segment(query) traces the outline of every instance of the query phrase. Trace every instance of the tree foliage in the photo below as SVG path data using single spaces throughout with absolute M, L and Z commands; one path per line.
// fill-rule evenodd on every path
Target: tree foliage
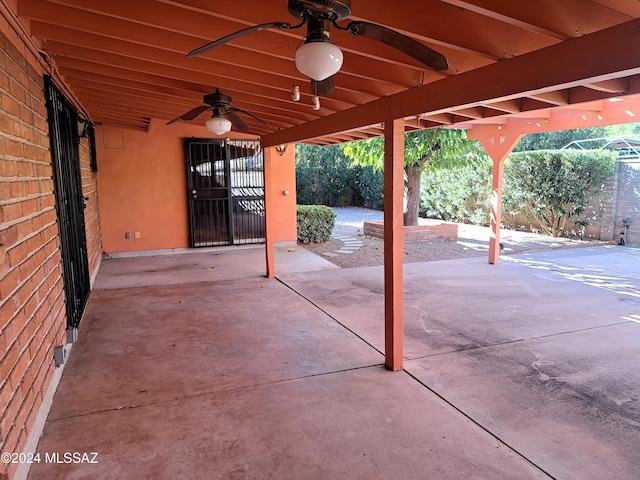
M 427 171 L 459 165 L 466 155 L 481 155 L 483 151 L 477 142 L 468 140 L 464 130 L 454 129 L 430 129 L 405 133 L 405 166 L 420 165 Z M 372 166 L 377 170 L 382 170 L 384 165 L 384 136 L 343 144 L 343 153 L 353 161 L 354 165 L 367 165 Z
M 478 142 L 467 140 L 465 130 L 447 129 L 431 129 L 406 133 L 405 138 L 404 165 L 407 189 L 407 213 L 405 217 L 405 225 L 416 225 L 419 213 L 422 172 L 436 171 L 440 169 L 477 161 L 485 155 Z M 362 165 L 371 166 L 376 170 L 382 170 L 384 165 L 384 137 L 370 139 L 344 144 L 343 149 L 344 154 L 353 161 L 354 165 Z
M 475 164 L 458 166 L 426 173 L 432 181 L 424 183 L 421 193 L 421 216 L 462 223 L 489 225 L 489 211 L 492 188 L 492 173 L 493 167 L 491 159 L 487 158 Z
M 317 147 L 299 144 L 296 147 L 296 187 L 297 203 L 309 205 L 318 204 L 332 206 L 340 206 L 342 197 L 348 197 L 350 203 L 355 185 L 351 169 L 351 161 L 344 156 L 339 146 Z
M 296 148 L 296 187 L 297 203 L 305 205 L 326 205 L 330 206 L 359 205 L 381 210 L 383 202 L 383 183 L 382 172 L 376 171 L 370 166 L 353 166 L 351 160 L 345 157 L 340 146 L 335 145 L 322 147 L 299 144 Z
M 526 151 L 560 149 L 564 147 L 575 140 L 591 139 L 615 136 L 622 136 L 640 133 L 640 123 L 635 123 L 631 124 L 617 125 L 602 127 L 594 127 L 539 133 L 528 134 L 523 137 L 514 149 L 514 153 Z
M 589 202 L 592 195 L 615 172 L 616 153 L 604 150 L 580 150 L 566 149 L 515 153 L 510 155 L 505 164 L 503 207 L 504 213 L 522 212 L 545 233 L 554 237 L 562 234 L 567 228 L 569 220 L 575 219 L 583 213 Z

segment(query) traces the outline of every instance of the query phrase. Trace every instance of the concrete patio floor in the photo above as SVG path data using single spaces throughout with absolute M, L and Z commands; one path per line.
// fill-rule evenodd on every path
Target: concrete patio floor
M 640 249 L 613 246 L 534 253 L 504 258 L 497 267 L 480 258 L 405 265 L 405 370 L 393 373 L 383 369 L 383 268 L 340 269 L 303 249 L 279 247 L 276 254 L 277 279 L 264 279 L 264 248 L 195 251 L 188 253 L 104 260 L 49 416 L 37 452 L 97 452 L 96 463 L 66 464 L 39 463 L 32 466 L 29 479 L 176 479 L 432 479 L 513 479 L 536 478 L 583 479 L 638 479 L 640 463 Z

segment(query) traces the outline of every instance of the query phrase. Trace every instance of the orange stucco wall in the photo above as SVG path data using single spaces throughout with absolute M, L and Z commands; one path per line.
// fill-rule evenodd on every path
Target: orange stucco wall
M 99 129 L 96 134 L 98 170 L 98 187 L 103 248 L 106 253 L 179 248 L 187 248 L 189 244 L 189 232 L 186 171 L 183 143 L 185 138 L 215 138 L 203 127 L 179 123 L 167 126 L 160 120 L 153 122 L 148 132 L 108 128 Z M 278 227 L 273 241 L 295 241 L 295 168 L 292 153 L 288 152 L 274 164 L 276 183 L 272 188 L 280 193 L 274 199 Z M 243 135 L 229 135 L 230 138 L 251 138 Z M 288 196 L 281 195 L 284 190 L 291 192 Z M 130 232 L 130 239 L 126 239 L 125 232 Z
M 265 151 L 265 169 L 269 161 L 272 168 L 271 183 L 266 190 L 266 195 L 269 195 L 274 207 L 271 218 L 273 230 L 273 239 L 274 243 L 296 241 L 297 237 L 296 214 L 295 156 L 295 147 L 292 143 L 281 157 L 274 149 L 270 148 Z

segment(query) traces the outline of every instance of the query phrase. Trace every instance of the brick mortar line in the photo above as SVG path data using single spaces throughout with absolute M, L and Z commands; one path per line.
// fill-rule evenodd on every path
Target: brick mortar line
M 0 302 L 0 306 L 4 304 L 13 299 L 13 295 L 26 283 L 30 280 L 35 273 L 35 271 L 23 280 L 19 282 L 13 290 L 4 298 Z M 56 254 L 59 251 L 56 248 L 50 255 L 46 256 L 44 261 L 39 265 L 45 267 L 45 271 L 48 263 Z M 30 258 L 33 256 L 34 252 L 31 252 L 24 260 L 11 269 L 17 269 Z M 20 305 L 14 308 L 14 313 L 20 310 L 27 303 L 28 299 Z M 50 276 L 52 272 L 47 271 L 47 278 L 52 278 L 48 276 Z M 36 292 L 35 291 L 27 298 L 31 298 Z M 41 249 L 46 248 L 46 244 L 41 247 Z M 62 277 L 61 273 L 58 277 Z
M 19 218 L 15 220 L 7 221 L 0 223 L 0 231 L 6 230 L 6 229 L 24 222 L 28 220 L 31 220 L 49 212 L 56 210 L 55 206 L 51 206 Z M 56 221 L 50 222 L 43 226 L 43 228 L 33 232 L 29 236 L 23 237 L 22 241 L 31 237 L 49 227 L 57 223 L 57 215 L 56 217 Z M 4 203 L 0 202 L 0 205 L 10 205 L 13 203 Z

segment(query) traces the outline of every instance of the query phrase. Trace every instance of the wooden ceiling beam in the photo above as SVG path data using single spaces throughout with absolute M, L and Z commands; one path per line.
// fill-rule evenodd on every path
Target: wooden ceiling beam
M 21 10 L 23 15 L 40 23 L 32 25 L 34 34 L 44 37 L 48 35 L 41 24 L 49 24 L 52 28 L 57 27 L 86 33 L 146 46 L 151 45 L 180 55 L 184 59 L 192 62 L 196 59 L 187 59 L 186 53 L 194 48 L 194 31 L 207 32 L 201 43 L 208 41 L 212 31 L 228 28 L 229 22 L 218 21 L 219 26 L 205 22 L 201 15 L 185 17 L 176 14 L 180 10 L 164 5 L 150 4 L 148 10 L 143 9 L 148 1 L 136 2 L 135 7 L 117 2 L 106 2 L 100 9 L 110 14 L 105 15 L 89 10 L 69 7 L 61 2 L 55 3 L 39 0 L 31 0 Z M 298 74 L 293 61 L 293 56 L 302 36 L 295 38 L 282 37 L 278 31 L 263 31 L 218 49 L 197 59 L 203 61 L 214 61 L 218 64 L 247 65 L 262 72 L 277 72 L 290 78 Z M 345 51 L 345 66 L 340 73 L 400 85 L 406 88 L 419 84 L 422 75 L 419 69 L 398 65 L 382 65 L 374 63 L 369 59 L 367 65 L 351 51 Z M 251 48 L 239 48 L 238 42 L 249 42 Z M 283 49 L 282 54 L 274 53 L 274 47 Z M 382 60 L 379 49 L 375 60 Z M 289 46 L 281 47 L 282 43 L 289 41 Z M 168 10 L 161 16 L 158 10 Z
M 137 98 L 133 95 L 122 94 L 117 96 L 112 94 L 103 93 L 99 90 L 87 88 L 82 88 L 79 92 L 86 100 L 86 104 L 98 105 L 104 108 L 113 108 L 125 112 L 152 117 L 164 121 L 171 120 L 193 108 L 196 104 L 187 105 L 178 108 L 180 113 L 175 114 L 175 107 L 159 101 L 152 102 Z M 241 104 L 242 109 L 250 112 L 273 127 L 287 128 L 305 121 L 291 116 L 273 114 L 273 109 L 262 110 L 249 107 Z M 239 114 L 249 125 L 255 122 L 245 115 Z M 199 118 L 203 121 L 208 117 L 203 113 Z M 88 109 L 93 118 L 94 110 Z M 254 123 L 258 128 L 263 126 L 258 123 Z
M 522 113 L 532 111 L 536 111 L 540 110 L 547 109 L 557 106 L 556 104 L 537 99 L 532 96 L 526 97 L 521 100 L 522 109 L 521 111 Z
M 625 14 L 632 18 L 636 17 L 640 17 L 640 2 L 630 2 L 627 0 L 591 0 L 595 3 L 597 3 Z
M 453 122 L 453 115 L 449 113 L 439 114 L 429 115 L 422 117 L 421 120 L 426 120 L 432 124 L 434 123 L 444 125 L 451 125 Z
M 139 91 L 148 94 L 153 94 L 157 93 L 185 100 L 189 98 L 196 99 L 202 99 L 203 95 L 212 92 L 203 88 L 201 92 L 179 88 L 169 85 L 162 85 L 159 80 L 153 84 L 111 75 L 111 76 L 74 68 L 59 66 L 58 71 L 66 79 L 75 85 L 79 84 L 90 83 L 104 86 L 107 88 L 119 89 L 121 87 Z M 200 85 L 194 88 L 201 88 Z
M 104 89 L 125 87 L 149 91 L 152 96 L 154 92 L 169 93 L 182 90 L 183 86 L 181 81 L 157 77 L 128 70 L 104 68 L 102 64 L 85 64 L 67 58 L 62 65 L 71 63 L 71 67 L 63 66 L 59 68 L 60 73 L 75 83 L 81 84 L 86 81 L 104 85 Z M 244 93 L 259 98 L 253 102 L 258 102 L 286 116 L 297 117 L 305 121 L 313 120 L 319 116 L 312 111 L 309 100 L 310 96 L 303 95 L 300 103 L 295 103 L 290 100 L 284 102 L 278 98 L 272 98 L 270 94 L 261 90 L 249 88 L 245 89 L 243 82 L 234 82 L 227 85 L 222 83 L 218 85 L 224 93 L 228 93 L 233 98 Z M 212 87 L 193 86 L 182 95 L 185 103 L 191 98 L 193 102 L 202 101 L 203 95 L 213 92 Z M 94 67 L 98 72 L 91 71 L 88 67 Z M 294 109 L 290 108 L 292 104 L 298 107 Z M 166 81 L 169 85 L 163 85 Z M 197 92 L 193 91 L 197 87 Z
M 213 1 L 162 1 L 164 3 L 199 12 L 201 17 L 210 22 L 214 19 L 223 19 L 226 25 L 224 31 L 216 32 L 214 37 L 211 33 L 213 29 L 209 28 L 205 37 L 207 42 L 249 26 L 272 21 L 280 21 L 294 24 L 298 23 L 298 19 L 292 17 L 283 3 L 281 9 L 274 9 L 273 4 L 262 1 L 255 1 L 250 5 L 232 0 L 222 0 L 214 2 Z M 413 66 L 415 76 L 414 81 L 418 82 L 425 67 L 415 60 L 394 49 L 388 48 L 381 52 L 380 47 L 386 47 L 378 42 L 370 42 L 333 28 L 332 33 L 333 42 L 345 53 L 369 59 L 380 60 L 390 65 Z M 306 27 L 299 30 L 269 30 L 279 35 L 293 37 L 281 53 L 289 58 L 293 58 L 294 53 L 306 34 Z M 233 45 L 249 48 L 256 48 L 255 41 L 251 41 L 252 35 L 235 40 Z M 285 40 L 280 38 L 278 44 L 284 44 Z M 231 25 L 229 21 L 237 22 L 237 25 Z
M 126 124 L 129 123 L 134 127 L 140 127 L 145 122 L 139 121 L 130 121 L 130 110 L 121 107 L 113 106 L 99 108 L 100 112 L 100 117 L 99 121 L 107 121 L 111 122 L 114 119 L 118 119 L 120 124 L 124 129 Z M 249 117 L 243 116 L 242 118 L 249 127 L 251 133 L 257 135 L 268 132 L 268 128 Z M 201 118 L 185 123 L 189 123 L 193 125 L 204 126 L 204 121 L 207 117 L 203 115 Z M 155 117 L 149 116 L 138 116 L 138 118 L 146 119 L 146 125 Z M 89 108 L 95 107 L 92 103 L 88 103 Z M 146 112 L 138 112 L 142 114 Z
M 508 25 L 536 33 L 560 41 L 594 32 L 613 24 L 622 23 L 634 18 L 603 5 L 598 4 L 590 0 L 575 0 L 567 1 L 547 0 L 537 0 L 535 8 L 525 3 L 506 0 L 493 0 L 489 3 L 485 0 L 444 0 L 442 1 L 485 17 L 494 19 Z
M 388 9 L 386 0 L 368 0 L 367 2 L 353 5 L 354 18 L 364 17 L 368 21 L 382 24 L 425 41 L 431 42 L 431 46 L 437 49 L 438 45 L 464 51 L 496 60 L 503 59 L 557 43 L 557 39 L 551 39 L 536 32 L 528 31 L 522 28 L 517 29 L 501 21 L 450 5 L 439 0 L 403 0 L 401 9 Z M 410 15 L 414 11 L 428 12 L 428 15 Z M 512 50 L 514 45 L 522 45 L 523 49 L 517 52 Z M 448 28 L 451 25 L 456 25 L 455 29 Z
M 615 79 L 598 82 L 596 82 L 586 85 L 586 87 L 599 91 L 607 93 L 618 94 L 623 94 L 628 91 L 629 86 L 628 83 L 628 79 L 625 78 L 621 79 Z
M 501 111 L 505 113 L 516 114 L 522 112 L 522 106 L 521 99 L 513 99 L 511 100 L 506 100 L 502 101 L 490 102 L 486 103 L 485 105 L 493 109 Z
M 567 89 L 565 90 L 558 90 L 545 92 L 541 92 L 530 95 L 529 94 L 529 98 L 552 105 L 559 106 L 564 106 L 569 104 L 569 90 Z
M 209 73 L 219 78 L 242 79 L 255 85 L 271 85 L 278 86 L 288 94 L 293 83 L 293 76 L 277 75 L 265 65 L 266 71 L 249 70 L 243 67 L 222 68 L 213 62 L 202 59 L 188 59 L 184 55 L 155 48 L 126 42 L 83 32 L 66 30 L 52 25 L 35 22 L 33 28 L 48 39 L 43 42 L 43 49 L 54 52 L 55 56 L 69 56 L 95 61 L 99 58 L 101 63 L 118 66 L 126 64 L 134 66 L 143 61 L 145 65 L 154 64 L 154 74 L 167 69 L 171 75 L 171 69 L 180 68 L 185 72 Z M 338 87 L 330 101 L 345 102 L 343 109 L 376 98 L 373 94 L 354 94 L 345 88 Z M 384 85 L 376 86 L 378 93 L 387 91 Z M 360 84 L 367 86 L 367 82 L 360 81 Z
M 447 51 L 441 52 L 447 55 L 454 51 L 464 51 L 475 56 L 491 56 L 484 54 L 482 49 L 476 50 L 479 45 L 474 43 L 471 39 L 465 38 L 468 44 L 462 49 L 457 47 L 458 36 L 447 27 L 453 19 L 450 15 L 458 13 L 458 9 L 451 8 L 439 13 L 442 9 L 435 1 L 433 5 L 425 6 L 423 1 L 403 0 L 399 26 L 397 19 L 385 18 L 378 22 L 390 28 L 402 30 L 404 25 L 412 16 L 406 14 L 414 9 L 430 12 L 428 16 L 412 23 L 411 32 L 405 29 L 404 32 L 433 48 L 444 47 Z M 295 23 L 296 19 L 289 15 L 285 3 L 281 2 L 281 10 L 274 9 L 273 3 L 255 0 L 249 4 L 232 0 L 218 0 L 214 2 L 207 0 L 160 0 L 164 3 L 198 12 L 209 17 L 229 19 L 238 22 L 238 26 L 215 36 L 209 36 L 209 41 L 245 27 L 267 22 L 276 21 Z M 332 34 L 335 43 L 343 50 L 369 58 L 381 57 L 381 46 L 386 61 L 413 65 L 422 70 L 423 66 L 400 52 L 364 38 L 357 38 L 347 33 L 333 29 Z M 353 6 L 353 14 L 349 21 L 362 19 L 371 21 L 371 15 L 379 12 L 383 16 L 390 11 L 387 0 L 368 0 L 364 2 L 356 2 Z M 425 31 L 444 34 L 450 42 L 431 41 L 436 34 L 425 37 Z M 489 28 L 493 25 L 484 25 Z
M 473 107 L 461 109 L 458 109 L 452 112 L 454 116 L 455 115 L 464 117 L 478 120 L 484 118 L 485 114 L 482 106 L 476 106 L 478 107 Z
M 183 73 L 180 78 L 189 79 L 205 78 L 205 73 L 209 83 L 225 80 L 229 82 L 240 81 L 253 84 L 257 89 L 268 85 L 281 90 L 280 99 L 289 96 L 295 77 L 276 75 L 271 71 L 250 70 L 240 66 L 227 66 L 223 68 L 215 63 L 201 59 L 189 59 L 179 54 L 170 53 L 148 47 L 136 45 L 124 45 L 120 48 L 107 48 L 108 44 L 119 41 L 110 39 L 90 39 L 85 38 L 81 41 L 46 40 L 43 44 L 43 48 L 59 58 L 70 57 L 114 66 L 174 78 L 178 69 Z M 372 100 L 380 95 L 385 95 L 403 90 L 400 86 L 338 74 L 335 79 L 338 84 L 335 93 L 326 98 L 327 106 L 332 105 L 335 110 L 343 109 Z M 311 94 L 308 82 L 298 80 L 302 94 Z M 127 56 L 121 55 L 118 51 L 127 51 Z M 375 92 L 369 94 L 368 89 Z M 90 34 L 81 34 L 85 37 Z
M 120 70 L 123 76 L 128 72 L 132 72 L 132 77 L 142 72 L 148 74 L 155 75 L 161 79 L 169 73 L 164 70 L 156 68 L 154 64 L 143 64 L 143 62 L 123 61 L 118 67 L 106 67 L 104 61 L 93 63 L 65 57 L 66 58 L 58 58 L 57 61 L 61 67 L 67 67 L 77 69 L 84 68 L 95 73 L 101 73 L 107 75 L 110 73 L 117 75 Z M 282 97 L 278 98 L 272 98 L 272 103 L 283 107 L 288 104 L 288 109 L 303 111 L 307 110 L 308 107 L 300 102 L 293 102 L 289 92 L 283 92 Z M 213 79 L 202 72 L 202 74 L 190 75 L 186 73 L 181 74 L 177 69 L 173 71 L 175 78 L 198 80 L 205 82 L 210 81 Z M 333 111 L 338 108 L 343 108 L 345 105 L 338 102 L 331 98 L 323 98 L 321 102 L 325 113 Z M 207 93 L 211 93 L 217 85 L 222 88 L 226 85 L 233 86 L 232 82 L 220 82 L 213 85 L 207 89 Z M 231 91 L 228 87 L 225 91 Z M 309 95 L 304 97 L 310 99 Z M 318 115 L 313 115 L 314 119 Z
M 640 18 L 623 24 L 510 59 L 413 89 L 298 126 L 262 137 L 263 147 L 315 138 L 335 132 L 423 113 L 431 114 L 447 112 L 452 109 L 465 108 L 568 88 L 590 83 L 640 74 L 640 50 L 620 50 L 617 45 L 635 45 L 640 43 Z M 589 56 L 581 56 L 576 52 L 590 52 Z
M 129 83 L 125 80 L 119 81 L 115 80 L 116 85 L 84 78 L 82 82 L 77 82 L 81 85 L 80 90 L 89 88 L 102 93 L 110 92 L 115 98 L 119 94 L 127 94 L 136 98 L 146 98 L 148 102 L 163 100 L 184 109 L 191 108 L 203 103 L 203 95 L 196 93 L 190 94 L 187 98 L 161 92 L 160 89 L 144 90 L 144 84 Z M 300 114 L 290 108 L 286 108 L 277 100 L 270 101 L 269 99 L 251 94 L 244 94 L 228 90 L 223 90 L 224 93 L 232 97 L 234 104 L 250 111 L 255 107 L 262 111 L 267 110 L 273 115 L 279 115 L 284 118 L 296 118 L 302 121 L 312 120 L 319 116 L 311 114 L 311 105 L 300 105 Z M 73 76 L 65 75 L 67 79 L 73 79 Z M 61 73 L 66 73 L 67 69 L 61 69 Z

